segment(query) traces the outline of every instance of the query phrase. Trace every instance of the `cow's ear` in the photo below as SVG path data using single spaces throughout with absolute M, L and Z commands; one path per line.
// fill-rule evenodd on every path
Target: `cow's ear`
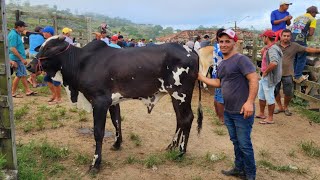
M 67 38 L 62 35 L 60 35 L 58 39 L 61 41 L 65 41 L 65 39 L 65 38 Z
M 41 45 L 40 45 L 36 47 L 35 50 L 36 52 L 40 52 L 39 51 L 41 47 Z

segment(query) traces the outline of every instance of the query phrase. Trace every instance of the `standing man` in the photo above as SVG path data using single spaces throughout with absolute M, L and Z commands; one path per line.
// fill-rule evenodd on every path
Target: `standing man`
M 108 46 L 115 48 L 122 48 L 117 44 L 118 40 L 118 36 L 117 35 L 113 35 L 111 38 L 111 43 L 108 44 Z
M 25 31 L 25 27 L 27 27 L 27 25 L 22 21 L 19 21 L 15 22 L 15 28 L 10 31 L 8 35 L 8 42 L 9 56 L 10 60 L 16 62 L 11 64 L 17 64 L 16 72 L 16 76 L 13 81 L 12 86 L 12 96 L 18 98 L 22 98 L 23 96 L 16 93 L 20 79 L 21 79 L 27 96 L 34 95 L 37 93 L 33 91 L 29 88 L 27 80 L 27 73 L 25 65 L 27 64 L 25 51 L 21 36 L 21 33 Z
M 285 29 L 286 29 L 286 26 L 290 26 L 292 17 L 287 10 L 289 9 L 289 5 L 291 5 L 293 4 L 286 0 L 281 0 L 279 9 L 274 10 L 271 14 L 271 18 L 272 30 L 275 32 L 276 36 L 276 41 L 277 41 L 280 35 L 280 32 Z
M 294 19 L 294 21 L 292 31 L 292 41 L 296 42 L 301 45 L 307 47 L 307 38 L 309 38 L 313 36 L 316 28 L 316 24 L 317 22 L 315 18 L 317 13 L 318 15 L 319 13 L 317 7 L 313 6 L 307 8 L 306 13 Z M 296 83 L 300 83 L 308 78 L 308 76 L 303 76 L 302 73 L 304 68 L 306 64 L 306 58 L 307 54 L 304 52 L 300 53 L 298 53 L 295 59 L 294 64 L 294 80 Z
M 195 39 L 194 45 L 194 49 L 197 53 L 198 55 L 199 53 L 199 49 L 201 48 L 200 44 L 201 40 L 201 37 L 198 35 Z
M 33 63 L 28 64 L 37 64 L 38 60 L 36 59 L 35 59 L 38 52 L 36 52 L 36 48 L 44 43 L 45 40 L 42 34 L 42 30 L 43 28 L 38 26 L 38 27 L 35 28 L 35 33 L 30 33 L 29 38 L 29 46 L 30 44 L 29 53 L 29 57 Z M 40 73 L 41 75 L 41 71 L 36 72 L 36 68 L 34 68 L 34 71 L 29 69 L 27 69 L 31 72 L 30 76 L 31 77 L 27 79 L 29 83 L 31 83 L 34 88 L 38 87 L 37 86 L 37 83 L 36 78 Z
M 65 38 L 65 41 L 72 45 L 74 44 L 73 40 L 71 39 L 71 35 L 72 29 L 71 29 L 67 27 L 66 27 L 62 29 L 62 33 Z
M 218 67 L 218 79 L 211 79 L 204 76 L 199 73 L 198 79 L 209 85 L 216 87 L 221 87 L 224 100 L 224 121 L 229 133 L 230 139 L 233 142 L 235 154 L 235 167 L 228 171 L 222 171 L 223 174 L 227 176 L 245 176 L 247 180 L 254 180 L 256 176 L 256 168 L 253 148 L 251 140 L 251 133 L 254 120 L 254 103 L 258 89 L 258 78 L 255 67 L 248 57 L 240 54 L 237 51 L 236 43 L 238 39 L 237 36 L 233 30 L 228 29 L 219 34 L 218 37 L 220 48 L 224 58 Z
M 48 101 L 49 105 L 51 105 L 58 104 L 62 102 L 61 99 L 61 82 L 53 80 L 50 76 L 46 75 L 44 78 L 44 81 L 47 82 L 49 88 L 52 94 L 51 98 Z M 46 26 L 42 31 L 45 38 L 46 40 L 54 35 L 54 28 L 50 26 Z
M 294 83 L 293 85 L 294 65 L 294 60 L 298 53 L 302 53 L 306 52 L 311 53 L 320 53 L 320 49 L 313 48 L 302 46 L 295 42 L 291 42 L 292 36 L 292 32 L 287 29 L 282 31 L 280 41 L 277 42 L 278 47 L 279 46 L 283 53 L 282 70 L 282 74 L 281 81 L 276 85 L 275 89 L 275 93 L 276 101 L 278 105 L 279 109 L 275 110 L 275 115 L 283 111 L 286 116 L 290 116 L 293 114 L 289 111 L 288 107 L 291 100 L 293 96 L 293 89 Z M 284 101 L 284 106 L 283 104 L 282 106 L 280 93 L 281 83 L 283 87 Z
M 266 46 L 263 53 L 262 63 L 261 68 L 262 76 L 259 82 L 258 99 L 259 97 L 260 114 L 255 117 L 265 119 L 259 122 L 261 124 L 274 124 L 273 117 L 275 106 L 275 97 L 274 93 L 276 85 L 280 82 L 282 74 L 282 57 L 283 55 L 281 49 L 275 43 L 275 33 L 271 30 L 267 30 L 262 34 L 260 36 Z M 268 106 L 268 117 L 265 116 L 265 109 L 266 103 Z

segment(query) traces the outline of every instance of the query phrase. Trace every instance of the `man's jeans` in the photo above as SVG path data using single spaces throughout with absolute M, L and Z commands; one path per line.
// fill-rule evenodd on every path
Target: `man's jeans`
M 227 112 L 224 112 L 224 121 L 229 133 L 230 139 L 233 143 L 234 147 L 235 159 L 235 168 L 239 170 L 244 170 L 246 175 L 246 177 L 255 177 L 256 175 L 256 168 L 253 149 L 251 139 L 252 126 L 254 121 L 254 115 L 246 119 L 244 119 L 243 114 L 231 114 Z
M 295 79 L 299 79 L 302 75 L 302 73 L 306 64 L 307 59 L 306 56 L 307 58 L 307 53 L 305 52 L 300 52 L 302 53 L 297 53 L 294 61 L 294 75 Z

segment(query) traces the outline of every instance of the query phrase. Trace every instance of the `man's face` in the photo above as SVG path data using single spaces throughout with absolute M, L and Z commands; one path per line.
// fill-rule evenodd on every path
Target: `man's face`
M 23 26 L 19 26 L 15 29 L 20 33 L 21 33 L 25 31 L 26 27 Z
M 286 11 L 289 9 L 289 4 L 285 4 L 281 5 L 282 9 Z
M 262 41 L 263 41 L 266 46 L 267 44 L 267 37 L 266 36 L 262 36 Z
M 104 38 L 106 37 L 106 33 L 101 33 L 101 37 Z
M 286 44 L 290 42 L 291 40 L 291 33 L 289 32 L 283 32 L 281 36 L 281 37 L 280 41 Z
M 318 13 L 309 13 L 315 18 L 317 14 Z
M 43 32 L 43 35 L 45 39 L 47 39 L 53 36 L 49 33 L 45 32 Z
M 224 54 L 227 54 L 232 52 L 235 47 L 236 44 L 235 41 L 228 36 L 227 35 L 223 35 L 219 38 L 218 39 L 218 40 L 221 52 Z

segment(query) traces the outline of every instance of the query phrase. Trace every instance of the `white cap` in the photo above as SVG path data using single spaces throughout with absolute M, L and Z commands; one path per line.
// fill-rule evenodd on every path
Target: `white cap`
M 284 4 L 288 5 L 292 5 L 292 3 L 287 0 L 280 0 L 280 5 L 284 5 Z

